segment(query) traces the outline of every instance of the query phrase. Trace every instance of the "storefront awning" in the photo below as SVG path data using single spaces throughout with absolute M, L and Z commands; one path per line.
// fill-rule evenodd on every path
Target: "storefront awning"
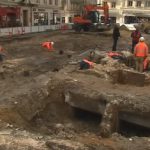
M 0 16 L 6 16 L 11 13 L 11 14 L 15 14 L 18 18 L 20 15 L 20 8 L 18 7 L 0 7 Z

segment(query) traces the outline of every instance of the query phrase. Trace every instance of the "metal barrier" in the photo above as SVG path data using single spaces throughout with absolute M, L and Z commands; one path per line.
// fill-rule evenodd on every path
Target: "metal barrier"
M 4 28 L 0 28 L 0 37 L 5 36 L 7 36 L 20 35 L 28 33 L 43 32 L 47 30 L 57 30 L 61 29 L 61 25 L 49 25 L 45 26 L 37 26 L 23 27 L 18 27 Z

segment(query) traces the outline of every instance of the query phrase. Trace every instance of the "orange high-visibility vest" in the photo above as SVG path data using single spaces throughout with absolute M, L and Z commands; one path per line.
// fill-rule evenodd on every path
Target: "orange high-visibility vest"
M 50 50 L 51 50 L 55 49 L 53 48 L 53 44 L 50 42 L 45 42 L 41 45 L 44 47 Z
M 0 46 L 0 52 L 2 52 L 4 50 L 2 46 Z
M 90 68 L 93 68 L 93 62 L 86 60 L 88 59 L 83 59 L 83 61 L 89 64 Z
M 135 46 L 134 53 L 136 57 L 146 57 L 148 54 L 148 47 L 144 42 L 140 42 Z

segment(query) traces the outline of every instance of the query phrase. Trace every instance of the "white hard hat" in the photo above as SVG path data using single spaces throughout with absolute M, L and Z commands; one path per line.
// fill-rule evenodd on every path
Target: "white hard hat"
M 145 41 L 144 37 L 140 37 L 139 41 L 143 42 L 144 41 Z
M 54 45 L 54 42 L 51 42 L 52 45 Z

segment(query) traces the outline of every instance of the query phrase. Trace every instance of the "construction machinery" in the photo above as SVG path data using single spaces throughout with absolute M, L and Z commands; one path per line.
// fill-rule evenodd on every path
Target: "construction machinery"
M 74 23 L 74 30 L 78 32 L 82 31 L 80 30 L 87 31 L 92 30 L 96 31 L 101 30 L 105 30 L 110 28 L 110 24 L 109 11 L 109 7 L 106 1 L 105 3 L 104 1 L 103 5 L 88 5 L 84 6 L 83 13 L 83 15 L 81 16 L 74 17 L 73 21 Z M 103 13 L 99 12 L 102 10 L 103 10 Z

